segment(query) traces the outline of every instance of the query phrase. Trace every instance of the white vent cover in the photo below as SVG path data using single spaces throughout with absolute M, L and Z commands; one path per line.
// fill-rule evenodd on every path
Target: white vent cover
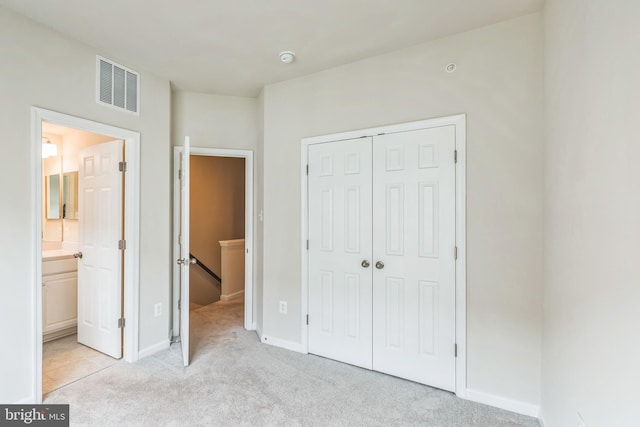
M 96 101 L 101 104 L 111 106 L 119 109 L 138 114 L 139 112 L 139 91 L 140 79 L 138 73 L 103 57 L 96 56 Z

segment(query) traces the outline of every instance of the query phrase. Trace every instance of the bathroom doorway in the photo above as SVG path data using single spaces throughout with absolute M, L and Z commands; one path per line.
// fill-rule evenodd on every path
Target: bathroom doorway
M 46 122 L 42 124 L 43 162 L 42 172 L 44 203 L 42 222 L 43 318 L 43 395 L 113 364 L 122 357 L 122 329 L 115 324 L 122 315 L 122 284 L 121 277 L 122 255 L 116 247 L 109 251 L 109 240 L 120 240 L 122 236 L 122 173 L 117 169 L 123 155 L 123 142 L 112 137 Z M 106 161 L 112 162 L 111 168 L 96 166 Z M 109 288 L 116 288 L 104 293 L 105 285 Z
M 34 337 L 37 349 L 35 395 L 40 396 L 112 365 L 122 358 L 128 361 L 137 361 L 138 321 L 137 299 L 139 203 L 139 134 L 110 126 L 34 107 L 33 112 L 34 176 L 36 193 L 34 219 L 36 232 L 35 257 L 37 265 Z
M 183 343 L 188 342 L 189 324 L 187 317 L 181 325 L 181 310 L 197 310 L 211 304 L 242 303 L 244 310 L 244 328 L 250 330 L 255 329 L 254 321 L 253 290 L 253 152 L 248 150 L 232 150 L 201 148 L 191 148 L 189 158 L 189 180 L 185 190 L 181 172 L 183 147 L 176 147 L 174 153 L 174 253 L 176 259 L 181 260 L 181 193 L 186 190 L 189 194 L 188 211 L 189 234 L 188 245 L 189 270 L 186 281 L 181 283 L 180 263 L 174 266 L 174 337 L 180 332 Z M 192 342 L 187 346 L 183 346 L 185 366 L 189 363 L 189 346 L 196 351 L 198 343 Z M 187 286 L 189 297 L 185 295 L 183 286 Z

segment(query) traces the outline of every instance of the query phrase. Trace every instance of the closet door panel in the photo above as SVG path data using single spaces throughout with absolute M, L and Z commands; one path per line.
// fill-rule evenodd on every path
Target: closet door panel
M 455 126 L 444 126 L 435 128 L 377 136 L 373 140 L 373 259 L 375 267 L 373 273 L 373 369 L 448 390 L 455 390 L 455 261 L 454 257 L 455 237 Z
M 362 261 L 371 262 L 372 243 L 371 186 L 371 138 L 359 139 L 312 145 L 309 149 L 309 179 L 308 184 L 309 208 L 309 352 L 370 369 L 372 362 L 372 276 L 372 268 Z

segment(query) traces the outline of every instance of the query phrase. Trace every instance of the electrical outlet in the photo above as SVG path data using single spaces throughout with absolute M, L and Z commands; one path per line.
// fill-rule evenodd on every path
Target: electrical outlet
M 162 314 L 162 303 L 156 303 L 154 306 L 154 313 L 155 317 L 160 317 Z
M 282 314 L 287 314 L 287 302 L 285 301 L 280 301 L 279 304 L 279 313 Z

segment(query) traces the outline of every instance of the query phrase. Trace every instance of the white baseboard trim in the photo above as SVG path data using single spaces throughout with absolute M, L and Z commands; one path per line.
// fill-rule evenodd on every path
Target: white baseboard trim
M 167 339 L 163 341 L 148 347 L 139 351 L 138 355 L 138 359 L 141 359 L 149 356 L 158 352 L 169 348 L 170 346 L 170 341 L 171 340 Z
M 528 416 L 539 418 L 540 412 L 540 408 L 539 406 L 508 398 L 499 396 L 471 389 L 467 389 L 466 395 L 466 399 L 491 406 Z
M 267 335 L 259 334 L 260 339 L 262 343 L 282 348 L 292 351 L 300 353 L 307 353 L 307 351 L 303 348 L 302 344 L 290 341 L 268 336 Z
M 225 301 L 229 301 L 241 298 L 245 298 L 244 297 L 245 290 L 241 290 L 234 293 L 226 295 L 222 295 L 220 296 L 220 300 Z

